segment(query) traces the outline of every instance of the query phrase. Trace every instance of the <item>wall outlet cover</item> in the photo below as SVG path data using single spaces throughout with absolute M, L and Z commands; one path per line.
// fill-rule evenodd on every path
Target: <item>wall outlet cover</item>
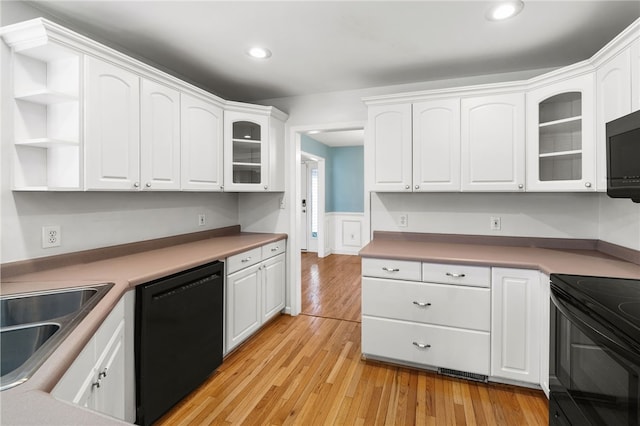
M 48 226 L 42 226 L 42 248 L 48 248 L 57 247 L 61 245 L 61 229 L 59 225 L 52 225 Z

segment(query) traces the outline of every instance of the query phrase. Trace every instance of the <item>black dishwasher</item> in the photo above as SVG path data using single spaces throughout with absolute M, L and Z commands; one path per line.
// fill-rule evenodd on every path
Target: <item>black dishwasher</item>
M 136 424 L 148 426 L 203 382 L 222 363 L 223 345 L 223 262 L 214 262 L 159 279 L 136 287 L 135 357 L 136 377 Z

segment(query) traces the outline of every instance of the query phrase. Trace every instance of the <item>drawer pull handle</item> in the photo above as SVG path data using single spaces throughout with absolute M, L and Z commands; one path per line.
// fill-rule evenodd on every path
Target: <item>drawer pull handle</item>
M 245 263 L 251 260 L 251 257 L 248 257 L 243 259 L 240 261 L 243 263 Z
M 423 302 L 413 301 L 413 304 L 418 306 L 421 307 L 426 307 L 431 306 L 431 303 L 427 302 Z
M 431 348 L 431 345 L 429 344 L 425 344 L 419 343 L 414 341 L 413 344 L 414 345 L 419 348 L 422 349 L 426 349 Z
M 383 271 L 392 272 L 398 272 L 401 271 L 397 268 L 391 268 L 383 267 L 382 269 Z
M 464 273 L 453 273 L 447 272 L 446 275 L 453 278 L 462 278 L 466 276 Z
M 278 246 L 274 248 L 271 248 L 271 252 L 275 252 L 279 250 L 279 247 Z

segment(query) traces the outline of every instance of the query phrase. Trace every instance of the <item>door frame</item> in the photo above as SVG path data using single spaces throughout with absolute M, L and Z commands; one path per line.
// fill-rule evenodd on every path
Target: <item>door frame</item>
M 332 131 L 365 129 L 365 141 L 366 139 L 366 121 L 355 121 L 353 122 L 341 122 L 292 126 L 288 128 L 288 136 L 289 145 L 292 149 L 288 151 L 289 155 L 287 162 L 289 169 L 288 187 L 291 191 L 289 206 L 289 233 L 288 237 L 289 255 L 288 259 L 290 266 L 288 271 L 289 295 L 289 305 L 288 313 L 294 316 L 301 312 L 301 246 L 300 242 L 301 234 L 301 220 L 297 201 L 301 199 L 301 135 L 316 131 Z M 369 215 L 370 203 L 369 198 L 365 193 L 364 235 L 369 235 Z M 322 195 L 318 194 L 320 199 L 324 200 L 324 190 Z M 324 163 L 322 173 L 324 177 Z M 321 224 L 319 222 L 319 233 Z M 322 226 L 324 231 L 324 222 Z

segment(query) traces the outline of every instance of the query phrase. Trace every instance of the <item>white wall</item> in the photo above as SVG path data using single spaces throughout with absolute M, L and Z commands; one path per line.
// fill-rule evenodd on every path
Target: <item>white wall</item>
M 598 194 L 574 194 L 506 193 L 417 193 L 413 194 L 393 193 L 374 193 L 371 197 L 371 221 L 373 229 L 389 231 L 514 236 L 546 237 L 553 238 L 598 238 L 599 198 Z M 490 230 L 490 219 L 493 215 L 501 218 L 501 231 Z M 408 214 L 408 227 L 398 227 L 400 214 Z
M 628 199 L 614 199 L 610 198 L 605 194 L 601 194 L 599 208 L 600 217 L 599 226 L 599 239 L 636 250 L 640 250 L 640 204 L 634 203 Z

